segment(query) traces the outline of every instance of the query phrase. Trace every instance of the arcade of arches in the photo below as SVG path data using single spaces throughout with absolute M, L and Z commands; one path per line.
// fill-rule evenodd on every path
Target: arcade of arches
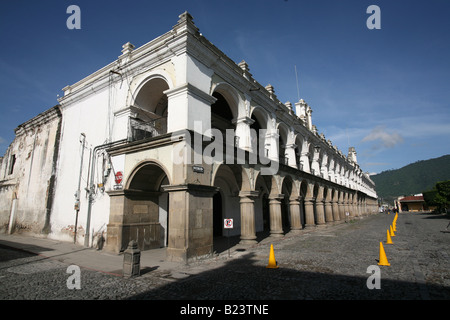
M 300 169 L 297 165 L 291 166 L 289 161 L 300 162 L 301 155 L 299 151 L 293 156 L 285 152 L 288 132 L 282 124 L 279 128 L 281 138 L 276 150 L 280 153 L 279 169 L 275 175 L 261 175 L 262 164 L 248 164 L 202 163 L 202 172 L 194 171 L 192 164 L 175 164 L 160 159 L 171 159 L 163 154 L 169 154 L 182 143 L 186 152 L 194 152 L 191 143 L 194 133 L 186 130 L 184 138 L 173 140 L 166 135 L 156 137 L 147 142 L 108 150 L 111 155 L 124 155 L 131 169 L 123 190 L 110 191 L 110 220 L 108 226 L 107 248 L 115 252 L 123 251 L 130 240 L 136 240 L 142 250 L 167 247 L 168 259 L 185 261 L 212 256 L 214 249 L 214 240 L 222 236 L 239 236 L 241 245 L 256 244 L 257 233 L 266 231 L 272 237 L 280 237 L 289 232 L 299 232 L 303 229 L 330 223 L 337 223 L 376 211 L 377 201 L 364 193 Z M 211 106 L 211 127 L 222 131 L 236 128 L 236 111 L 226 94 L 214 92 L 215 101 Z M 256 108 L 251 117 L 247 122 L 253 130 L 268 128 L 268 118 Z M 257 136 L 246 153 L 267 147 L 267 141 L 260 141 L 261 137 Z M 234 228 L 228 233 L 224 233 L 223 222 L 225 218 L 234 220 Z M 145 107 L 144 101 L 166 101 L 161 98 L 153 99 L 141 99 L 141 107 Z M 303 165 L 313 166 L 313 161 L 310 157 Z M 159 108 L 147 108 L 152 113 Z M 164 86 L 157 82 L 163 91 Z M 238 145 L 233 145 L 236 152 Z

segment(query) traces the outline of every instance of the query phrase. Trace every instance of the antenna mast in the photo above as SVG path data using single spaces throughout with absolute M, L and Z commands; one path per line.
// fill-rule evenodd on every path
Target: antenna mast
M 300 100 L 299 89 L 298 80 L 297 69 L 295 64 L 295 67 L 296 81 L 297 86 L 298 100 Z

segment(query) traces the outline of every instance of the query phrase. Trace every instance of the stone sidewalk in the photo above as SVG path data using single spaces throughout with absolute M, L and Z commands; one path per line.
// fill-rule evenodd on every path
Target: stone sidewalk
M 186 265 L 164 261 L 164 249 L 142 252 L 141 263 L 141 276 L 129 279 L 120 277 L 124 257 L 53 240 L 28 238 L 12 235 L 0 235 L 0 299 L 49 299 L 68 300 L 76 299 L 157 300 L 295 300 L 302 299 L 351 300 L 397 300 L 401 299 L 418 300 L 450 300 L 450 233 L 445 229 L 449 221 L 448 216 L 419 213 L 403 213 L 398 216 L 396 234 L 391 245 L 386 244 L 386 233 L 395 215 L 379 214 L 348 222 L 323 226 L 288 234 L 280 238 L 266 238 L 251 247 L 233 246 L 230 251 L 221 249 L 215 258 Z M 367 272 L 369 266 L 378 265 L 380 241 L 383 244 L 390 266 L 380 266 L 380 289 L 368 289 L 366 283 L 371 274 Z M 81 266 L 81 290 L 69 290 L 66 284 L 69 274 L 65 272 L 70 264 Z M 267 269 L 271 243 L 279 269 Z

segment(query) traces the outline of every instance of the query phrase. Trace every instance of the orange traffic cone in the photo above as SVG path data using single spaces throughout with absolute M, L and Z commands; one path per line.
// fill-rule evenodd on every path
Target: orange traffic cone
M 390 265 L 387 259 L 382 242 L 380 242 L 379 256 L 379 261 L 378 265 L 385 266 L 390 266 Z
M 389 233 L 389 230 L 387 230 L 387 239 L 386 244 L 393 244 L 392 240 Z
M 390 233 L 391 237 L 395 236 L 394 231 L 392 227 L 392 224 L 390 227 Z
M 277 263 L 275 259 L 273 245 L 271 244 L 270 250 L 269 263 L 266 268 L 278 268 L 278 267 Z

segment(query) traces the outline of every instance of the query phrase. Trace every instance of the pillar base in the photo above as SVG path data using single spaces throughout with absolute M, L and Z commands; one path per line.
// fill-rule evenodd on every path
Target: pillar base
M 284 233 L 281 233 L 277 232 L 276 233 L 272 233 L 268 236 L 270 237 L 275 238 L 280 238 L 284 236 Z
M 248 245 L 253 245 L 259 243 L 256 241 L 256 237 L 255 239 L 241 239 L 239 243 L 239 245 L 250 246 Z

